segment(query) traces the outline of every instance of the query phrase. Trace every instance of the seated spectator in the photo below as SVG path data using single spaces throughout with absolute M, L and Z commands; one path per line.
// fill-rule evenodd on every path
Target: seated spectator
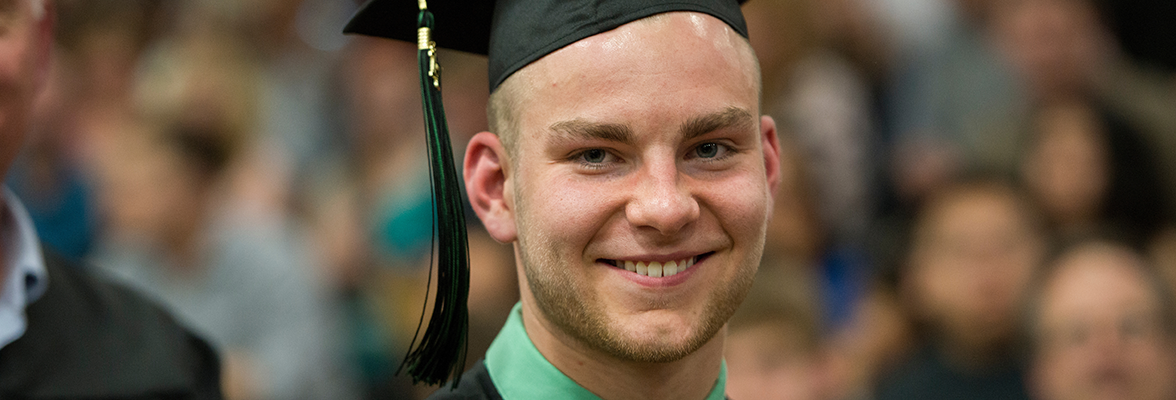
M 235 153 L 219 129 L 193 122 L 180 122 L 156 134 L 147 134 L 136 142 L 124 142 L 126 168 L 105 193 L 112 223 L 117 225 L 98 246 L 94 261 L 118 278 L 160 300 L 184 322 L 206 336 L 224 355 L 224 388 L 228 399 L 349 399 L 350 384 L 342 370 L 333 308 L 325 291 L 315 278 L 314 257 L 299 240 L 298 231 L 278 220 L 223 207 L 225 172 Z
M 127 288 L 113 284 L 43 246 L 29 213 L 19 198 L 5 186 L 0 186 L 0 398 L 5 399 L 220 399 L 219 362 L 208 344 L 177 324 L 166 312 Z M 0 176 L 5 176 L 20 149 L 30 136 L 34 100 L 49 69 L 55 17 L 55 2 L 48 0 L 15 0 L 1 3 L 0 10 Z
M 978 178 L 957 182 L 932 195 L 924 205 L 914 222 L 910 246 L 900 279 L 900 292 L 921 329 L 921 341 L 908 359 L 882 379 L 876 394 L 878 399 L 1028 399 L 1019 362 L 1014 351 L 1017 302 L 1042 254 L 1043 236 L 1037 216 L 1016 189 L 1004 181 L 993 178 Z
M 1169 181 L 1176 179 L 1176 125 L 1176 76 L 1161 67 L 1163 55 L 1151 51 L 1164 48 L 1174 38 L 1151 36 L 1142 41 L 1141 32 L 1171 30 L 1159 26 L 1168 25 L 1176 8 L 1171 1 L 1141 0 L 1106 1 L 1090 0 L 1014 0 L 998 2 L 994 40 L 1001 45 L 1002 53 L 1028 91 L 1035 108 L 1050 108 L 1059 103 L 1086 102 L 1093 106 L 1096 130 L 1105 130 L 1116 167 L 1124 165 L 1124 160 L 1144 164 L 1154 163 L 1160 167 L 1157 173 Z M 1146 153 L 1155 153 L 1152 160 L 1141 161 L 1120 158 L 1120 152 L 1131 148 L 1117 147 L 1122 132 L 1137 136 L 1134 140 L 1145 144 Z M 1163 185 L 1154 189 L 1169 198 L 1176 198 L 1176 185 Z M 1121 173 L 1128 176 L 1135 171 L 1112 171 L 1112 179 Z
M 1099 226 L 1108 225 L 1144 237 L 1155 235 L 1168 220 L 1170 208 L 1165 183 L 1154 148 L 1125 121 L 1085 101 L 1068 101 L 1043 105 L 1034 116 L 1033 130 L 1022 161 L 1022 173 L 1028 189 L 1041 207 L 1047 221 L 1053 229 L 1062 234 L 1074 234 Z
M 1088 238 L 1066 245 L 1047 263 L 1030 291 L 1026 309 L 1026 332 L 1031 346 L 1032 364 L 1031 382 L 1035 397 L 1042 400 L 1095 399 L 1128 399 L 1143 400 L 1176 398 L 1176 318 L 1171 291 L 1141 253 L 1127 245 L 1103 238 Z
M 822 371 L 822 354 L 818 312 L 815 295 L 816 283 L 812 276 L 805 276 L 798 270 L 784 270 L 768 261 L 761 268 L 750 293 L 729 323 L 724 355 L 728 366 L 727 392 L 731 399 L 742 400 L 760 399 L 815 400 L 827 398 L 824 375 Z

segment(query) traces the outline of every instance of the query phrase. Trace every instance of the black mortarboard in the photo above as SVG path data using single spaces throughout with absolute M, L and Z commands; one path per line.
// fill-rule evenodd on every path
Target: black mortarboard
M 437 0 L 429 4 L 421 0 L 368 0 L 348 23 L 343 32 L 417 42 L 433 192 L 438 261 L 438 287 L 429 324 L 417 347 L 415 335 L 403 365 L 415 380 L 438 385 L 453 376 L 453 388 L 457 386 L 465 359 L 468 319 L 466 303 L 469 285 L 468 245 L 464 222 L 464 202 L 454 164 L 440 93 L 440 70 L 436 63 L 436 47 L 488 55 L 490 93 L 516 71 L 552 52 L 583 39 L 652 15 L 673 11 L 693 11 L 715 16 L 746 38 L 747 30 L 739 5 L 743 0 Z
M 589 0 L 486 0 L 433 0 L 428 6 L 436 21 L 433 38 L 438 47 L 480 54 L 489 56 L 489 83 L 491 92 L 514 72 L 547 54 L 584 38 L 613 29 L 626 23 L 652 15 L 672 11 L 695 11 L 709 14 L 725 22 L 746 38 L 747 30 L 739 5 L 746 0 Z M 345 32 L 415 42 L 417 38 L 417 4 L 409 0 L 369 0 L 345 27 Z

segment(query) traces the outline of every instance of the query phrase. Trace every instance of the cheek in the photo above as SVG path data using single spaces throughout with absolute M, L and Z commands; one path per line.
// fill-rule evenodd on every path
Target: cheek
M 718 182 L 698 182 L 694 191 L 703 209 L 709 209 L 722 224 L 724 229 L 736 239 L 743 239 L 747 237 L 757 237 L 762 240 L 767 228 L 769 213 L 769 195 L 766 182 L 749 177 L 736 177 Z
M 1128 361 L 1134 372 L 1142 376 L 1162 377 L 1166 380 L 1173 378 L 1172 374 L 1173 368 L 1176 368 L 1176 360 L 1171 357 L 1171 349 L 1168 348 L 1158 339 L 1146 339 L 1138 343 L 1134 343 L 1127 352 Z
M 10 37 L 11 33 L 7 34 L 0 33 L 0 85 L 7 89 L 4 93 L 5 96 L 10 96 L 14 93 L 8 90 L 15 88 L 20 87 L 20 76 L 23 75 L 22 71 L 26 69 L 24 63 L 22 62 L 25 58 L 25 47 L 20 45 L 18 38 Z
M 541 238 L 548 242 L 573 243 L 584 244 L 593 236 L 617 209 L 615 205 L 619 196 L 613 195 L 612 185 L 598 182 L 583 182 L 551 174 L 530 174 L 524 179 L 516 180 L 517 215 L 519 219 L 521 234 Z

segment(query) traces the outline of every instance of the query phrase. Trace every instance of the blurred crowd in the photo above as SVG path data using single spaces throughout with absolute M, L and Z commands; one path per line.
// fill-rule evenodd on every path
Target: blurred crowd
M 764 77 L 763 108 L 780 125 L 784 172 L 757 284 L 728 327 L 728 392 L 732 399 L 980 399 L 1176 399 L 1176 219 L 1176 5 L 1168 0 L 752 0 L 743 7 Z M 419 323 L 431 255 L 431 204 L 414 45 L 340 34 L 359 2 L 348 0 L 57 0 L 57 43 L 51 77 L 35 108 L 35 134 L 5 181 L 25 202 L 46 245 L 91 263 L 159 300 L 221 352 L 229 399 L 417 399 L 433 391 L 395 371 Z M 469 218 L 472 268 L 469 363 L 479 360 L 519 296 L 512 249 L 490 239 L 475 218 Z M 445 105 L 456 153 L 461 154 L 469 137 L 486 128 L 486 60 L 482 57 L 443 51 Z

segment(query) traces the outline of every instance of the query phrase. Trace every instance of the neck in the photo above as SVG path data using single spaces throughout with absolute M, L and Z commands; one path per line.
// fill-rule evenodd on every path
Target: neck
M 941 339 L 936 347 L 945 361 L 959 370 L 971 373 L 984 373 L 995 368 L 1002 368 L 1004 363 L 1009 360 L 1011 344 L 1006 340 L 997 339 L 993 340 L 966 342 L 968 341 Z
M 531 299 L 524 298 L 522 310 L 524 326 L 529 337 L 541 354 L 559 370 L 586 389 L 606 400 L 637 399 L 705 399 L 712 389 L 720 374 L 725 328 L 698 350 L 679 360 L 665 363 L 646 363 L 620 359 L 587 347 L 573 338 L 559 331 L 543 318 L 541 312 Z

